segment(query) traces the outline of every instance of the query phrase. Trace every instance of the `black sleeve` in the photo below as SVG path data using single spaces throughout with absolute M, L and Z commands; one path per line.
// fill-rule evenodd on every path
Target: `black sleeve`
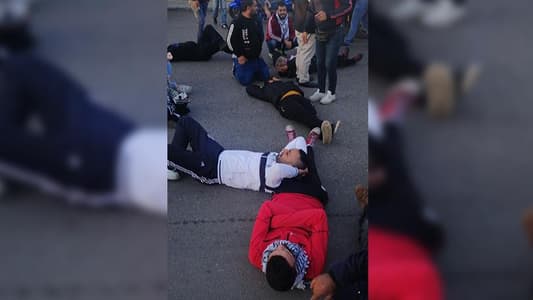
M 335 282 L 337 287 L 341 287 L 352 284 L 358 280 L 362 279 L 366 279 L 367 275 L 368 257 L 367 252 L 368 251 L 364 250 L 357 253 L 354 253 L 348 257 L 345 261 L 339 262 L 331 266 L 328 272 Z
M 228 47 L 237 57 L 244 56 L 244 51 L 242 37 L 240 33 L 241 31 L 241 27 L 239 23 L 237 22 L 233 22 L 230 26 L 228 30 L 228 34 L 226 40 Z
M 314 18 L 314 16 L 316 13 L 315 9 L 314 0 L 311 0 L 307 8 L 305 19 L 304 27 L 306 32 L 310 33 L 314 33 L 315 31 L 316 26 Z

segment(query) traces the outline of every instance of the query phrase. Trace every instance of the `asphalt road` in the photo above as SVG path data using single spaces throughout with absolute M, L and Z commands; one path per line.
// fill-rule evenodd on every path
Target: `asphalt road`
M 247 259 L 248 243 L 256 214 L 263 201 L 269 198 L 267 194 L 233 189 L 223 186 L 205 186 L 187 177 L 180 181 L 168 183 L 169 207 L 168 217 L 169 249 L 169 299 L 309 299 L 310 292 L 294 291 L 280 294 L 269 288 L 261 272 L 249 264 Z M 352 47 L 352 51 L 364 52 L 366 58 L 355 66 L 339 71 L 337 101 L 330 105 L 315 105 L 321 118 L 343 121 L 340 130 L 332 145 L 316 145 L 316 163 L 324 186 L 328 189 L 331 201 L 326 210 L 329 216 L 330 235 L 327 262 L 344 259 L 356 248 L 356 221 L 358 210 L 353 190 L 356 183 L 365 183 L 367 179 L 367 41 L 357 40 Z M 249 97 L 231 74 L 232 63 L 229 54 L 217 53 L 209 62 L 182 62 L 173 64 L 175 79 L 180 83 L 192 85 L 193 89 L 190 115 L 199 121 L 215 139 L 227 149 L 241 149 L 257 151 L 279 151 L 286 142 L 284 127 L 290 122 L 282 117 L 271 105 Z M 168 10 L 168 43 L 196 39 L 196 21 L 189 10 Z M 307 135 L 308 129 L 292 122 L 300 135 Z M 173 133 L 172 124 L 168 131 L 170 140 Z M 315 91 L 305 89 L 306 96 Z M 211 24 L 212 18 L 210 13 L 207 20 Z M 268 57 L 263 46 L 263 57 Z M 218 28 L 224 37 L 227 33 Z
M 456 26 L 446 30 L 430 30 L 411 23 L 398 25 L 412 41 L 414 52 L 426 61 L 447 61 L 456 66 L 463 66 L 470 62 L 482 62 L 483 71 L 478 83 L 467 97 L 459 104 L 456 112 L 450 119 L 438 121 L 430 118 L 422 112 L 415 112 L 407 120 L 405 132 L 408 160 L 414 179 L 426 201 L 439 213 L 448 235 L 448 245 L 438 260 L 445 282 L 447 299 L 533 299 L 533 267 L 531 251 L 527 244 L 520 220 L 524 209 L 533 205 L 530 181 L 533 162 L 530 155 L 533 144 L 533 138 L 528 132 L 533 119 L 529 81 L 533 59 L 531 55 L 533 44 L 528 32 L 531 22 L 529 11 L 531 3 L 527 1 L 516 1 L 505 3 L 498 1 L 468 1 L 469 16 Z M 370 95 L 378 95 L 383 92 L 385 85 L 371 76 Z M 380 4 L 390 4 L 394 1 L 384 1 Z

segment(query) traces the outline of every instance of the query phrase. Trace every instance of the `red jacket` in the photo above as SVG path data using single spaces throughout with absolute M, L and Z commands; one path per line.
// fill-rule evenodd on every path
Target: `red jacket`
M 268 245 L 277 240 L 287 240 L 297 244 L 305 250 L 309 258 L 310 264 L 306 274 L 305 279 L 310 280 L 322 273 L 324 267 L 327 252 L 328 232 L 327 216 L 321 203 L 315 198 L 307 195 L 295 193 L 283 193 L 274 195 L 271 201 L 267 201 L 261 206 L 255 222 L 251 237 L 249 251 L 249 261 L 255 266 L 261 270 L 262 268 L 262 256 L 265 249 Z
M 266 41 L 272 40 L 273 39 L 279 42 L 282 42 L 281 37 L 282 32 L 281 31 L 281 27 L 277 19 L 276 14 L 272 14 L 267 23 Z M 289 32 L 289 39 L 290 41 L 294 41 L 295 37 L 295 31 L 293 23 L 293 20 L 287 16 L 288 20 Z
M 414 240 L 403 235 L 380 229 L 371 226 L 368 233 L 369 243 L 369 300 L 388 300 L 392 299 L 401 300 L 441 300 L 444 298 L 443 293 L 442 281 L 438 271 L 428 251 Z

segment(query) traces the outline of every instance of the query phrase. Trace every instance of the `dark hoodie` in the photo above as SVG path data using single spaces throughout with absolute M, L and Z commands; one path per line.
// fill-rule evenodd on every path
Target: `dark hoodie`
M 258 26 L 256 19 L 251 19 L 240 15 L 238 19 L 231 23 L 226 40 L 229 50 L 238 57 L 243 56 L 249 59 L 254 59 L 259 58 L 262 50 L 263 36 Z
M 321 32 L 332 32 L 336 31 L 337 27 L 343 24 L 347 15 L 349 14 L 352 8 L 352 0 L 310 0 L 309 5 L 307 10 L 306 21 L 305 25 L 306 31 L 312 28 L 316 25 L 316 31 Z M 327 17 L 326 21 L 315 23 L 314 17 L 321 9 L 326 13 Z

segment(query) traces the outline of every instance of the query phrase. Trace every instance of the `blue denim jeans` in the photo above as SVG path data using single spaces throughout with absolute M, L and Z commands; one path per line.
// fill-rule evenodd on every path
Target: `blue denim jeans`
M 200 41 L 201 35 L 202 35 L 205 24 L 205 20 L 207 13 L 208 7 L 208 3 L 207 1 L 205 2 L 199 2 L 199 13 L 198 28 L 197 41 Z
M 343 38 L 343 25 L 337 28 L 335 33 L 331 34 L 327 41 L 316 41 L 317 72 L 318 81 L 318 85 L 320 92 L 326 92 L 326 76 L 328 79 L 328 89 L 334 95 L 336 91 L 337 77 L 337 57 Z
M 359 23 L 363 21 L 363 27 L 368 28 L 367 19 L 366 17 L 368 9 L 368 0 L 358 0 L 353 10 L 349 32 L 346 35 L 344 42 L 345 44 L 349 44 L 353 41 L 358 30 Z
M 244 64 L 239 64 L 237 58 L 234 58 L 233 75 L 238 80 L 240 84 L 246 86 L 251 84 L 256 80 L 264 81 L 268 80 L 270 76 L 268 66 L 262 58 L 250 59 Z
M 226 0 L 215 0 L 215 8 L 213 14 L 214 18 L 218 17 L 219 9 L 220 7 L 221 17 L 221 24 L 225 24 L 228 25 L 227 22 L 227 15 L 226 8 L 227 10 Z

